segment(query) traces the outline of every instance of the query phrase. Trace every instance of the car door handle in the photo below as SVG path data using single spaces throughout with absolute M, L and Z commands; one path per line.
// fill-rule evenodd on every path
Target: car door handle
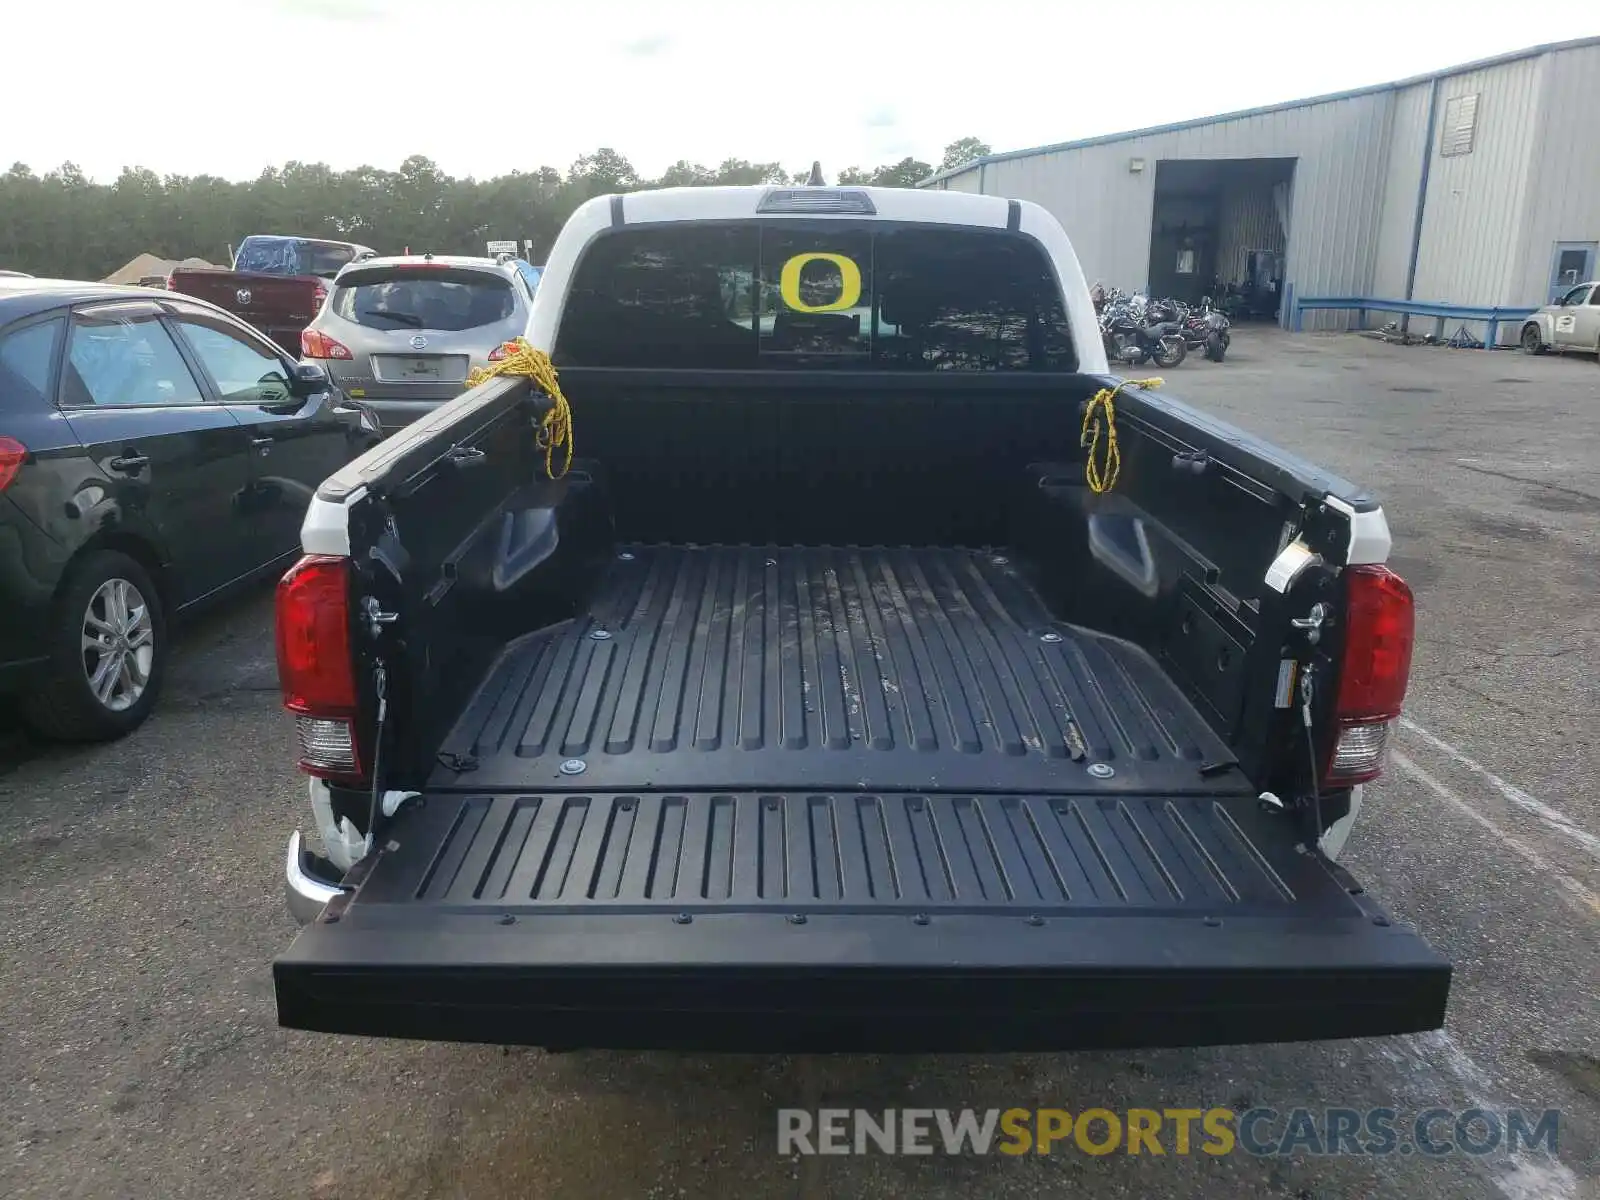
M 148 466 L 150 460 L 147 456 L 135 454 L 136 455 L 124 455 L 112 458 L 108 463 L 109 467 L 115 470 L 136 473 Z

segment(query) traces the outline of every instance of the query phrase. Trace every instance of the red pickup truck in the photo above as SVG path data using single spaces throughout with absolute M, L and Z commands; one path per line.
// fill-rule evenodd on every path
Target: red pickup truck
M 345 264 L 376 255 L 374 250 L 357 244 L 291 236 L 253 235 L 246 237 L 236 253 L 231 271 L 202 268 L 174 268 L 167 280 L 168 289 L 199 297 L 234 313 L 263 332 L 292 355 L 300 355 L 300 332 L 312 321 L 326 297 L 329 284 Z

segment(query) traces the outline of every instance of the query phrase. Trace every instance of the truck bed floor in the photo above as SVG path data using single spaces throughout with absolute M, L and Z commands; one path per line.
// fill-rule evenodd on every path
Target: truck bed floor
M 498 658 L 443 749 L 478 760 L 469 774 L 439 768 L 430 788 L 473 792 L 562 790 L 999 791 L 1039 794 L 1239 794 L 1248 785 L 1236 771 L 1200 771 L 1232 761 L 1225 747 L 1151 657 L 1136 646 L 1056 621 L 1021 565 L 993 553 L 961 549 L 630 546 L 623 548 L 579 617 L 514 641 Z

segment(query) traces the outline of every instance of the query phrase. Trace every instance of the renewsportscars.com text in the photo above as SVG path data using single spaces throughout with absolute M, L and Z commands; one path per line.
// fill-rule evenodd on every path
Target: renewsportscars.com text
M 875 1110 L 833 1108 L 778 1110 L 778 1154 L 1022 1155 L 1067 1152 L 1095 1155 L 1228 1155 L 1242 1152 L 1255 1156 L 1330 1155 L 1369 1156 L 1515 1153 L 1522 1149 L 1557 1151 L 1559 1111 L 1427 1109 L 1403 1120 L 1396 1109 L 1296 1108 L 1282 1111 L 1262 1107 L 1239 1111 L 1224 1108 L 1108 1109 L 947 1109 L 915 1108 Z

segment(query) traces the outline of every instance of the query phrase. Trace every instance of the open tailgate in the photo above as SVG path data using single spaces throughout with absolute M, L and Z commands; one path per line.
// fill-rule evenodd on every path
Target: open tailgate
M 991 794 L 436 794 L 401 815 L 383 848 L 355 868 L 349 889 L 273 965 L 280 1020 L 287 1027 L 342 1033 L 563 1047 L 807 1050 L 992 1051 L 1240 1043 L 1393 1034 L 1441 1026 L 1451 969 L 1414 931 L 1392 922 L 1346 873 L 1297 846 L 1292 823 L 1247 797 L 1128 795 L 1086 798 Z

